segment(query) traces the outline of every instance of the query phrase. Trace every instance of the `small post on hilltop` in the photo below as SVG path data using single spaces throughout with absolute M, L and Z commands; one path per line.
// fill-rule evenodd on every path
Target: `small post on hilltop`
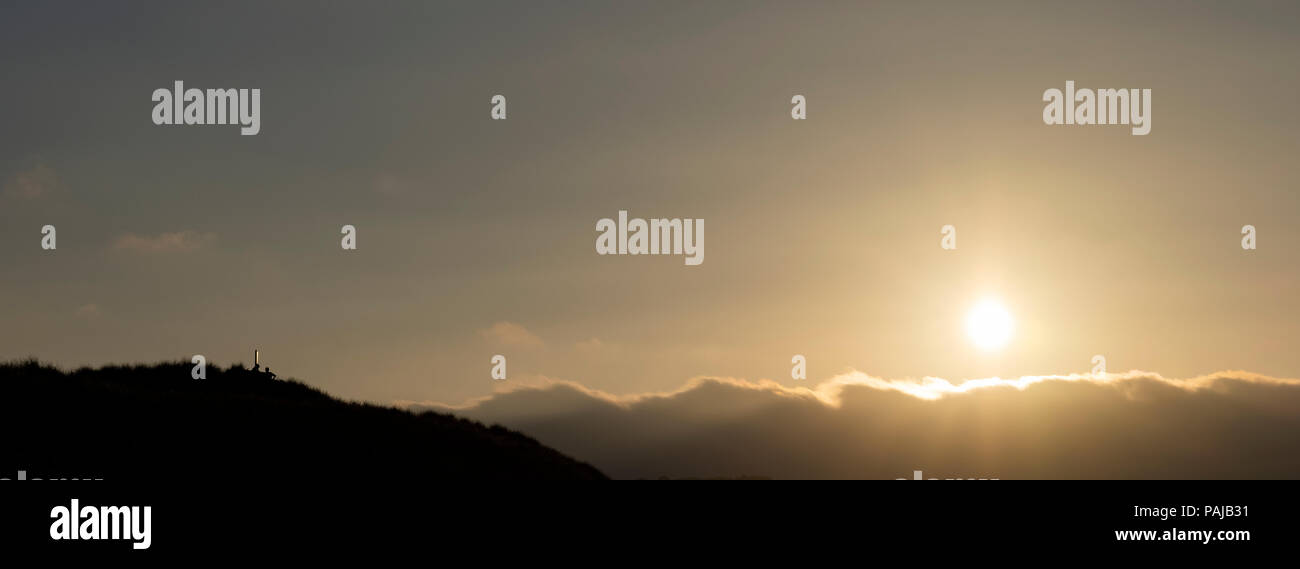
M 255 348 L 254 366 L 253 370 L 256 371 L 260 370 L 260 351 Z

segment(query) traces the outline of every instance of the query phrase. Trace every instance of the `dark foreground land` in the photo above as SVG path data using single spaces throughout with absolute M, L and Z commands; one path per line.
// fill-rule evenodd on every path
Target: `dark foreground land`
M 0 478 L 15 478 L 20 470 L 29 478 L 93 478 L 134 482 L 263 482 L 267 485 L 369 481 L 548 479 L 605 479 L 596 468 L 565 456 L 518 432 L 433 412 L 417 414 L 393 408 L 341 401 L 297 381 L 278 380 L 239 368 L 222 369 L 209 364 L 205 380 L 191 379 L 191 364 L 185 362 L 79 369 L 69 373 L 34 361 L 0 364 L 0 437 L 6 448 L 0 458 Z

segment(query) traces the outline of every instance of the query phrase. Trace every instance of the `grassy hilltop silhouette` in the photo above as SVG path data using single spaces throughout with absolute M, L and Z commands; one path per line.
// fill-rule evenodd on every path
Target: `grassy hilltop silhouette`
M 0 477 L 13 478 L 20 469 L 40 478 L 97 478 L 128 481 L 247 479 L 328 481 L 462 479 L 602 479 L 606 476 L 592 466 L 574 460 L 515 431 L 434 412 L 413 413 L 395 408 L 341 401 L 295 380 L 279 380 L 237 367 L 223 369 L 209 363 L 205 379 L 192 379 L 190 362 L 84 368 L 69 372 L 29 360 L 0 364 L 0 426 L 8 442 Z

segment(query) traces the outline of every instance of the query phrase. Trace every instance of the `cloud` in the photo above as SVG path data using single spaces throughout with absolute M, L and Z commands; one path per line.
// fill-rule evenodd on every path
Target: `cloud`
M 371 189 L 377 194 L 389 197 L 398 197 L 408 194 L 411 186 L 405 179 L 386 173 L 376 176 Z
M 59 177 L 54 169 L 44 164 L 38 163 L 32 167 L 13 176 L 5 185 L 4 192 L 6 196 L 24 199 L 36 199 L 48 194 L 57 188 L 59 183 Z
M 600 339 L 593 337 L 589 339 L 575 343 L 575 350 L 583 354 L 594 354 L 604 349 L 605 345 Z
M 495 323 L 492 327 L 480 331 L 480 335 L 490 340 L 506 346 L 535 347 L 543 345 L 542 340 L 537 336 L 519 324 L 503 321 Z
M 75 311 L 76 315 L 83 318 L 91 319 L 99 317 L 101 314 L 101 308 L 96 304 L 90 303 L 81 306 Z
M 1097 478 L 1129 479 L 1300 478 L 1300 380 L 1274 378 L 1242 371 L 1227 371 L 1190 379 L 1168 379 L 1150 372 L 1132 371 L 1125 374 L 1044 376 L 952 382 L 938 378 L 887 380 L 856 372 L 838 376 L 813 387 L 787 387 L 775 382 L 698 377 L 676 391 L 617 396 L 565 381 L 543 380 L 513 387 L 461 406 L 403 403 L 415 409 L 436 409 L 520 430 L 553 447 L 621 478 L 754 475 L 784 478 L 910 478 L 916 469 L 934 478 L 1066 479 Z
M 215 240 L 215 234 L 187 230 L 178 232 L 164 233 L 154 236 L 143 236 L 132 234 L 121 235 L 113 244 L 115 250 L 155 253 L 153 252 L 190 252 L 206 246 Z

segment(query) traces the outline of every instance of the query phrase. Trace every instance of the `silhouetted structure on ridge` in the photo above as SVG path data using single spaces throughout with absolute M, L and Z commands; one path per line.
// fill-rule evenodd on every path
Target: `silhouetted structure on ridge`
M 269 366 L 263 371 L 261 370 L 260 363 L 260 350 L 256 349 L 255 348 L 254 365 L 251 371 L 265 375 L 273 380 L 277 377 L 270 369 Z

